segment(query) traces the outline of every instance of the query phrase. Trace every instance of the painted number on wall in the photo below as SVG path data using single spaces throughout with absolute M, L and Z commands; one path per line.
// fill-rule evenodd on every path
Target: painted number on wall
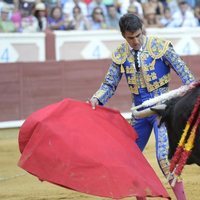
M 0 44 L 0 63 L 6 63 L 13 62 L 17 61 L 18 57 L 18 53 L 16 51 L 13 47 L 12 45 L 8 44 Z
M 6 49 L 4 49 L 2 53 L 0 58 L 2 62 L 9 62 L 9 51 L 7 47 Z
M 81 53 L 83 57 L 83 58 L 88 59 L 94 59 L 109 58 L 110 56 L 110 52 L 108 48 L 100 41 L 90 41 L 92 42 L 88 43 Z
M 93 57 L 98 59 L 99 58 L 101 57 L 100 46 L 96 45 L 98 46 L 94 47 L 92 54 Z

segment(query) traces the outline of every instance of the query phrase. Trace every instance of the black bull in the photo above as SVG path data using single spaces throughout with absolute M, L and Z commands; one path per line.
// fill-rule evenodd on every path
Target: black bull
M 186 123 L 190 116 L 197 99 L 200 95 L 200 87 L 198 84 L 198 86 L 194 88 L 183 96 L 179 97 L 170 100 L 165 104 L 167 105 L 165 109 L 151 109 L 161 116 L 161 122 L 159 123 L 165 123 L 167 129 L 169 141 L 169 159 L 171 159 L 175 152 L 182 134 L 185 127 Z M 194 142 L 194 146 L 192 150 L 192 152 L 189 158 L 188 159 L 186 164 L 191 164 L 195 163 L 200 166 L 200 129 L 199 125 L 198 125 L 196 137 Z M 198 108 L 198 112 L 199 114 L 199 110 Z

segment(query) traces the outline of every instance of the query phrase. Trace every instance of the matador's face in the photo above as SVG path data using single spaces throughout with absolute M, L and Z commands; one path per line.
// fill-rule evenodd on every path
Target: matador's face
M 143 33 L 142 29 L 140 29 L 134 32 L 130 32 L 126 31 L 123 35 L 123 36 L 126 40 L 130 46 L 131 47 L 135 50 L 139 50 L 142 47 L 143 43 Z

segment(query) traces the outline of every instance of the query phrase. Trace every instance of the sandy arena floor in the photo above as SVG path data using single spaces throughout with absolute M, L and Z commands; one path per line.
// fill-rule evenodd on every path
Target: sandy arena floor
M 0 130 L 0 199 L 3 200 L 102 200 L 107 198 L 100 198 L 83 194 L 76 192 L 45 182 L 41 182 L 35 177 L 27 173 L 23 170 L 18 167 L 17 164 L 20 154 L 18 148 L 18 143 L 17 139 L 18 135 L 18 129 L 9 129 L 5 130 Z M 184 169 L 183 178 L 184 180 L 187 198 L 189 200 L 200 200 L 200 167 L 195 166 L 186 166 Z M 151 137 L 150 141 L 144 153 L 146 157 L 153 167 L 164 184 L 172 198 L 175 199 L 170 189 L 165 180 L 161 174 L 156 162 L 155 158 L 154 149 L 154 139 L 155 138 Z M 134 197 L 128 198 L 125 200 L 135 199 Z M 158 198 L 148 198 L 151 199 L 160 199 Z

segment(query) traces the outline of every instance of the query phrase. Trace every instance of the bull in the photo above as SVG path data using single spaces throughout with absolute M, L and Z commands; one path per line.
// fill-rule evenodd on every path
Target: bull
M 142 111 L 135 111 L 139 108 L 132 109 L 133 114 L 136 118 L 148 116 L 152 114 L 158 114 L 160 117 L 160 124 L 164 123 L 167 129 L 169 142 L 169 152 L 168 156 L 171 160 L 176 151 L 184 130 L 190 116 L 194 109 L 194 107 L 200 99 L 200 81 L 194 83 L 192 87 L 188 87 L 186 91 L 184 88 L 184 92 L 178 93 L 181 90 L 174 91 L 172 97 L 175 94 L 176 97 L 169 100 L 167 100 L 167 94 L 165 98 L 164 104 L 151 107 Z M 196 121 L 197 127 L 194 141 L 192 150 L 189 155 L 187 159 L 185 164 L 196 164 L 200 167 L 200 128 L 199 124 L 200 108 L 198 104 L 194 118 L 195 118 L 192 123 L 188 132 L 190 133 L 195 121 Z M 186 137 L 186 141 L 189 137 L 189 133 Z M 149 106 L 147 103 L 145 106 Z
M 162 108 L 151 108 L 151 110 L 155 112 L 160 116 L 161 116 L 160 123 L 165 123 L 166 128 L 167 128 L 169 143 L 169 152 L 168 156 L 170 160 L 171 159 L 175 152 L 182 135 L 185 128 L 187 122 L 191 114 L 196 103 L 200 96 L 200 83 L 198 86 L 194 87 L 191 91 L 187 92 L 184 96 L 174 98 L 166 102 L 166 106 Z M 194 142 L 194 146 L 192 150 L 192 152 L 187 160 L 186 164 L 191 165 L 189 164 L 194 164 L 194 163 L 200 166 L 200 127 L 198 123 L 198 125 Z M 195 114 L 194 118 L 198 118 L 199 114 Z M 198 106 L 198 110 L 197 112 L 199 113 L 200 108 Z M 192 132 L 190 127 L 188 132 Z M 191 124 L 191 128 L 194 125 L 195 124 Z M 188 139 L 188 135 L 186 139 Z M 195 121 L 198 119 L 194 120 Z

